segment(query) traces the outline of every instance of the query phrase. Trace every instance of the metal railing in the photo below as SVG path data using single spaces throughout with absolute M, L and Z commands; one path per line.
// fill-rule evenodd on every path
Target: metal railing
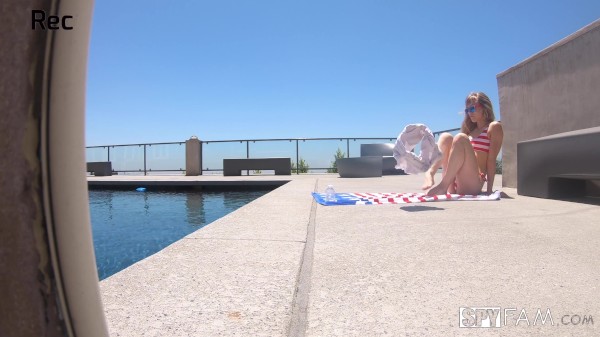
M 289 138 L 267 139 L 248 139 L 201 141 L 201 152 L 202 172 L 210 173 L 222 171 L 222 159 L 231 158 L 291 157 L 293 162 L 293 170 L 298 174 L 306 170 L 311 173 L 326 172 L 331 172 L 335 151 L 341 151 L 345 157 L 358 156 L 360 144 L 373 143 L 395 142 L 396 137 L 344 137 L 340 138 Z M 86 161 L 112 161 L 113 172 L 128 174 L 142 174 L 168 172 L 177 172 L 184 173 L 186 165 L 185 161 L 186 153 L 184 142 L 165 142 L 161 143 L 150 143 L 90 146 L 86 146 Z M 434 136 L 447 132 L 453 133 L 460 129 L 457 128 L 434 132 Z
M 144 173 L 145 176 L 149 171 L 162 172 L 183 172 L 185 165 L 185 142 L 164 142 L 162 143 L 122 144 L 114 145 L 90 146 L 86 147 L 86 161 L 111 161 L 113 165 L 113 172 L 126 173 Z M 176 151 L 169 151 L 161 155 L 154 155 L 151 160 L 169 161 L 171 167 L 163 167 L 153 168 L 149 166 L 148 150 L 151 150 L 168 146 L 176 146 L 180 147 L 182 152 L 179 156 Z M 175 159 L 182 156 L 183 162 Z M 178 169 L 176 164 L 181 164 Z M 97 150 L 102 150 L 99 154 Z

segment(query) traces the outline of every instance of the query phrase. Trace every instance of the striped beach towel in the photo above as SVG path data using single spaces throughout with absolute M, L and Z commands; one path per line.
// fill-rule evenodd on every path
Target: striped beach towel
M 312 195 L 316 202 L 322 205 L 328 206 L 341 205 L 369 205 L 392 204 L 421 203 L 425 202 L 446 201 L 480 201 L 499 200 L 501 191 L 496 191 L 489 195 L 482 194 L 480 195 L 472 195 L 450 194 L 432 196 L 428 196 L 423 193 L 335 193 L 335 200 L 331 201 L 326 200 L 325 194 L 312 192 Z

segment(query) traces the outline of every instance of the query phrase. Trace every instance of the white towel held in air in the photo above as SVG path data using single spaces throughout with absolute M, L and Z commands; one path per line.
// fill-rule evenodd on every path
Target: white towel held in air
M 397 164 L 394 168 L 403 170 L 408 174 L 415 174 L 427 171 L 431 166 L 434 163 L 442 157 L 442 154 L 438 148 L 433 134 L 429 128 L 423 124 L 408 124 L 398 137 L 393 150 L 393 156 L 396 160 Z M 411 151 L 421 142 L 421 150 L 419 156 Z

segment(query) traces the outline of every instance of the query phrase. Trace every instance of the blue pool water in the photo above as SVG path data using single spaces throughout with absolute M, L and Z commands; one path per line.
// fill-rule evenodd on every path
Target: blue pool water
M 233 211 L 268 192 L 269 191 L 193 191 L 147 192 L 108 190 L 89 190 L 89 198 L 93 237 L 98 273 L 101 280 L 164 248 L 174 242 Z

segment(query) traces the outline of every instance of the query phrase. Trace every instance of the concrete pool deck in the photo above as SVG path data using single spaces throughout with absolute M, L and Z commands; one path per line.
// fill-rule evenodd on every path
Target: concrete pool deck
M 121 176 L 88 178 L 91 185 L 96 181 L 129 181 L 131 186 L 152 181 L 198 181 L 258 184 L 262 181 L 291 181 L 100 283 L 104 307 L 111 336 L 513 336 L 600 336 L 600 208 L 596 205 L 518 196 L 515 189 L 501 188 L 501 176 L 495 183 L 508 196 L 499 201 L 454 201 L 401 205 L 343 206 L 328 207 L 315 204 L 310 194 L 332 183 L 338 192 L 419 192 L 423 176 L 385 176 L 381 178 L 348 179 L 324 175 L 227 177 Z M 459 328 L 460 307 L 499 307 L 501 328 L 488 329 Z

